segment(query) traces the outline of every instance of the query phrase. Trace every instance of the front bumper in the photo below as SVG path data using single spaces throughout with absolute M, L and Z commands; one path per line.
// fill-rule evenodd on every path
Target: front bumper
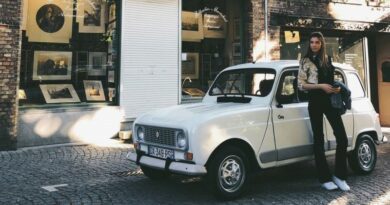
M 146 155 L 141 155 L 139 158 L 139 164 L 142 165 L 162 170 L 165 170 L 174 173 L 187 175 L 192 176 L 196 176 L 203 175 L 207 174 L 207 171 L 205 167 L 200 165 L 186 163 L 182 162 L 172 161 L 170 162 L 166 160 L 154 158 Z M 129 160 L 137 163 L 137 153 L 133 152 L 129 152 L 126 157 Z

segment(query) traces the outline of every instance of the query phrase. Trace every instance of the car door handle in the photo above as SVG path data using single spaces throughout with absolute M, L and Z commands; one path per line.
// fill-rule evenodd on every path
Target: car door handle
M 284 116 L 282 115 L 278 115 L 278 119 L 284 119 Z

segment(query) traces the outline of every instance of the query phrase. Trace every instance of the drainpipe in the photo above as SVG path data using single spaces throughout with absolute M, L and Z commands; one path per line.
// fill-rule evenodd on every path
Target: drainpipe
M 267 43 L 268 39 L 268 0 L 264 0 L 264 7 L 265 19 L 264 17 L 265 21 L 264 23 L 265 29 L 265 48 L 264 46 L 265 50 L 265 60 L 268 61 L 268 54 L 267 50 L 268 46 L 268 41 Z

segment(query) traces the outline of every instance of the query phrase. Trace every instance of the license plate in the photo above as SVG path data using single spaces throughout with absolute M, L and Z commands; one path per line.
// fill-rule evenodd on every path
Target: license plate
M 152 146 L 149 146 L 148 152 L 149 150 L 149 155 L 160 158 L 167 159 L 167 158 L 174 159 L 174 151 L 170 149 L 161 148 Z

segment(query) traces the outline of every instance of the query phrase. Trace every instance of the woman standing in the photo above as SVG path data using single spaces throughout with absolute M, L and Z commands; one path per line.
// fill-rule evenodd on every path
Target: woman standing
M 322 187 L 328 190 L 333 190 L 339 188 L 344 191 L 350 190 L 350 188 L 346 182 L 347 174 L 347 148 L 348 142 L 347 137 L 341 116 L 338 111 L 338 110 L 332 107 L 330 99 L 331 94 L 340 92 L 340 88 L 335 88 L 332 86 L 334 83 L 334 68 L 332 65 L 325 52 L 326 50 L 325 40 L 323 36 L 320 32 L 315 32 L 310 35 L 310 45 L 306 54 L 301 61 L 298 76 L 298 87 L 302 90 L 308 91 L 309 101 L 308 109 L 313 133 L 315 161 L 317 169 L 319 180 L 322 185 Z M 324 145 L 323 122 L 323 117 L 324 113 L 327 118 L 334 132 L 337 144 L 336 153 L 336 161 L 335 174 L 333 177 L 329 169 L 325 154 Z

